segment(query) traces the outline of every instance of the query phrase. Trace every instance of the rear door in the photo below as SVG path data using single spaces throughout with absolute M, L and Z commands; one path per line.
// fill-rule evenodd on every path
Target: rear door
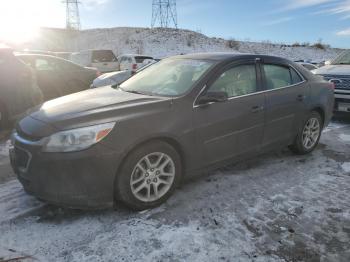
M 308 98 L 308 86 L 302 75 L 294 68 L 290 65 L 272 60 L 264 59 L 264 63 L 262 65 L 262 73 L 263 75 L 266 100 L 266 122 L 264 132 L 263 147 L 271 147 L 289 144 L 293 142 L 306 110 L 306 102 Z
M 194 105 L 194 117 L 197 128 L 197 136 L 199 148 L 203 148 L 205 156 L 205 161 L 209 164 L 213 164 L 217 162 L 237 156 L 245 153 L 259 151 L 263 137 L 264 115 L 264 95 L 261 91 L 260 80 L 260 73 L 256 70 L 257 66 L 254 60 L 228 66 L 220 72 L 212 83 L 208 83 L 209 89 L 204 92 L 219 91 L 223 91 L 227 93 L 230 98 L 225 102 L 212 103 L 207 105 Z

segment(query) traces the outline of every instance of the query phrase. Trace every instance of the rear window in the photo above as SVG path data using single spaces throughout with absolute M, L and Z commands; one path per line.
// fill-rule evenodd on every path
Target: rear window
M 114 54 L 111 50 L 94 50 L 92 54 L 92 61 L 93 63 L 104 62 L 116 62 L 117 60 L 117 59 Z
M 136 63 L 144 63 L 144 60 L 153 60 L 153 58 L 152 57 L 142 56 L 137 56 L 135 57 Z

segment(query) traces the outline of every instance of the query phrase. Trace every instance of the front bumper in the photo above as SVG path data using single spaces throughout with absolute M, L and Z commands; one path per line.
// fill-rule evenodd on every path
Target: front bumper
M 345 90 L 335 89 L 335 98 L 334 111 L 337 112 L 343 112 L 350 113 L 350 90 Z
M 114 206 L 114 181 L 119 163 L 120 156 L 114 151 L 100 144 L 98 144 L 84 151 L 69 153 L 42 153 L 40 144 L 22 139 L 17 136 L 13 140 L 14 146 L 10 151 L 11 164 L 26 192 L 40 199 L 53 204 L 73 208 L 102 208 Z

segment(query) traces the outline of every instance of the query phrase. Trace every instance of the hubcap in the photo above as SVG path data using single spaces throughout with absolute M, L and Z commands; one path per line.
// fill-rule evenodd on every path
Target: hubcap
M 133 195 L 139 200 L 146 202 L 150 202 L 155 201 L 159 199 L 167 193 L 171 187 L 174 181 L 175 175 L 175 166 L 174 162 L 171 157 L 164 153 L 157 152 L 146 155 L 142 158 L 136 165 L 133 170 L 130 181 L 130 184 Z
M 303 145 L 306 149 L 310 149 L 315 146 L 315 145 L 317 142 L 320 135 L 320 124 L 317 118 L 313 118 L 309 119 L 304 128 L 302 135 L 302 139 Z

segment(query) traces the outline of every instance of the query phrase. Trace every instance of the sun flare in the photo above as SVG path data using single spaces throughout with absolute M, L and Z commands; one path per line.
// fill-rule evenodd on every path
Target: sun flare
M 14 0 L 10 1 L 0 0 L 1 9 L 0 24 L 0 41 L 10 43 L 18 44 L 27 42 L 35 39 L 39 35 L 40 27 L 62 27 L 64 24 L 64 7 L 60 0 L 35 0 L 31 1 L 25 0 Z

